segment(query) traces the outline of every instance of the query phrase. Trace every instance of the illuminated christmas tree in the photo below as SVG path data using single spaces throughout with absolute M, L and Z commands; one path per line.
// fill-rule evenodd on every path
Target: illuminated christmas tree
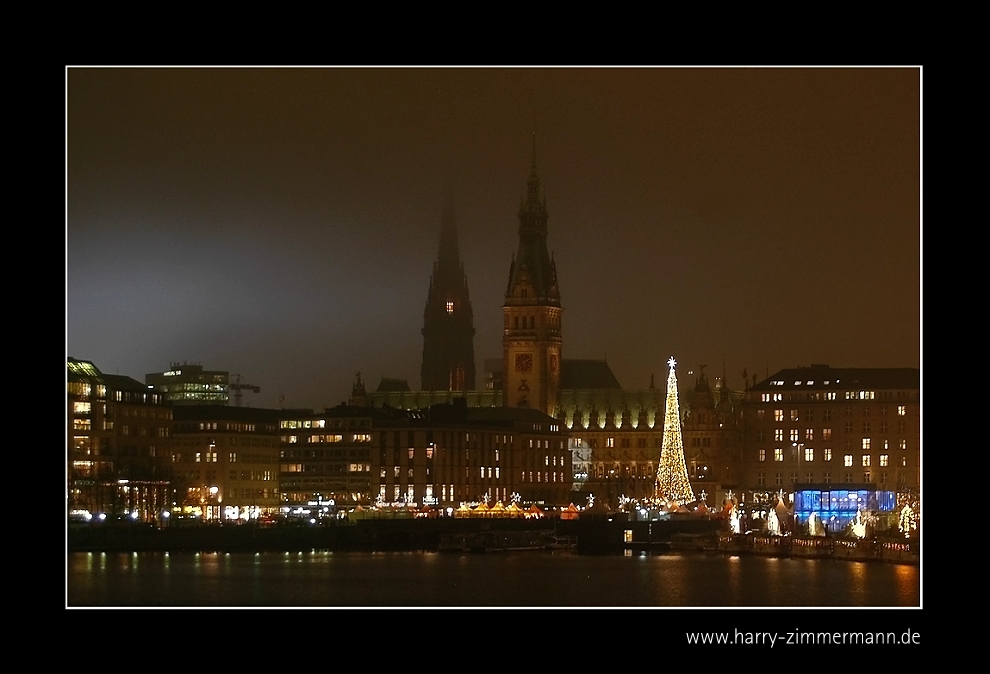
M 685 462 L 677 393 L 677 382 L 674 368 L 677 363 L 672 356 L 668 362 L 670 368 L 667 384 L 666 406 L 662 447 L 657 474 L 655 496 L 659 503 L 673 502 L 680 505 L 696 500 L 689 481 Z

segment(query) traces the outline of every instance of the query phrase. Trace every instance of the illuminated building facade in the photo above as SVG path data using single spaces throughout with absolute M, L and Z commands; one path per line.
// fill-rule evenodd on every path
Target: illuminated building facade
M 281 502 L 279 494 L 279 410 L 233 407 L 221 405 L 186 405 L 173 408 L 174 425 L 171 446 L 171 459 L 177 504 L 187 512 L 209 520 L 225 519 L 229 520 L 254 518 L 261 514 L 277 510 Z
M 145 381 L 148 387 L 163 395 L 165 399 L 174 406 L 189 405 L 227 405 L 229 401 L 229 373 L 222 371 L 205 371 L 201 365 L 172 363 L 169 370 L 164 372 L 146 374 Z
M 794 515 L 796 524 L 806 526 L 814 514 L 829 532 L 841 533 L 855 521 L 860 510 L 878 514 L 888 514 L 893 513 L 897 504 L 896 492 L 888 489 L 879 489 L 876 483 L 862 484 L 851 483 L 847 484 L 798 484 L 794 496 Z
M 856 369 L 813 366 L 781 370 L 745 392 L 743 408 L 745 430 L 741 487 L 752 493 L 793 493 L 797 484 L 847 485 L 866 484 L 877 490 L 916 494 L 920 486 L 920 371 L 914 368 Z
M 438 258 L 434 265 L 427 302 L 424 310 L 422 380 L 422 391 L 459 391 L 474 390 L 476 380 L 473 341 L 475 332 L 466 276 L 459 254 L 456 226 L 453 210 L 448 207 L 443 214 Z
M 84 511 L 90 514 L 128 515 L 140 521 L 158 522 L 162 512 L 170 506 L 170 473 L 168 447 L 172 422 L 172 411 L 161 396 L 130 377 L 104 374 L 91 362 L 67 358 L 68 443 L 67 479 L 70 511 Z
M 566 434 L 552 417 L 531 409 L 469 408 L 463 399 L 450 405 L 435 405 L 423 410 L 341 406 L 319 413 L 297 414 L 281 420 L 281 473 L 284 501 L 288 506 L 305 505 L 319 498 L 333 500 L 336 505 L 411 503 L 454 508 L 464 502 L 509 502 L 516 493 L 522 501 L 566 506 L 571 486 L 570 452 L 566 448 Z
M 666 393 L 652 383 L 645 389 L 623 389 L 604 361 L 565 360 L 558 419 L 569 432 L 575 470 L 575 492 L 591 493 L 613 505 L 623 496 L 640 499 L 652 496 L 662 445 Z M 735 487 L 738 479 L 741 433 L 739 402 L 740 394 L 730 391 L 718 380 L 713 392 L 703 371 L 691 392 L 680 392 L 684 455 L 691 485 L 696 495 L 704 494 L 708 506 L 719 505 L 727 492 Z
M 503 404 L 509 407 L 532 408 L 556 417 L 561 375 L 561 325 L 562 311 L 555 264 L 547 248 L 547 210 L 536 169 L 534 140 L 534 155 L 526 193 L 519 210 L 519 247 L 511 264 L 503 309 L 503 358 L 505 365 L 503 376 Z

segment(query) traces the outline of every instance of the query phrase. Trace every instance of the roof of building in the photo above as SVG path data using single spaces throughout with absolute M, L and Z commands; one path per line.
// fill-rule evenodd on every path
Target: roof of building
M 566 359 L 562 360 L 560 389 L 618 389 L 622 388 L 606 361 L 602 360 L 587 360 Z
M 409 391 L 411 390 L 406 379 L 391 378 L 382 377 L 381 381 L 376 390 L 376 392 L 390 392 Z
M 67 361 L 67 375 L 70 381 L 78 381 L 86 379 L 91 379 L 97 381 L 103 381 L 103 374 L 92 362 L 88 361 L 78 360 L 68 356 Z
M 781 370 L 751 388 L 750 391 L 807 390 L 817 390 L 830 388 L 853 389 L 863 388 L 876 389 L 918 389 L 920 385 L 920 370 L 916 368 L 832 368 L 826 365 L 812 365 L 808 367 L 801 367 Z

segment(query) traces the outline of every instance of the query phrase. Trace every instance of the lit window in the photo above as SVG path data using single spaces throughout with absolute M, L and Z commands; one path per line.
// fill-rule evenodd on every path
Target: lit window
M 774 433 L 775 441 L 783 441 L 784 437 L 784 433 L 783 429 L 775 429 Z
M 809 462 L 814 462 L 814 452 L 813 448 L 806 447 L 804 451 L 804 461 Z
M 783 410 L 781 409 L 775 409 L 774 412 L 774 417 L 775 421 L 783 421 Z
M 822 431 L 822 439 L 825 440 L 830 440 L 832 435 L 832 431 L 831 428 L 823 428 Z
M 865 467 L 869 467 L 871 464 L 871 456 L 869 455 L 863 455 L 862 458 L 862 465 Z
M 797 429 L 791 429 L 790 432 L 790 440 L 793 442 L 797 442 L 799 439 L 799 430 Z
M 871 472 L 869 471 L 864 471 L 863 476 L 863 481 L 869 483 L 867 482 L 871 482 Z
M 799 420 L 799 416 L 798 411 L 797 409 L 791 409 L 790 412 L 790 420 L 793 421 L 797 421 Z
M 763 463 L 766 459 L 766 450 L 764 449 L 760 449 L 759 452 L 759 461 Z
M 408 451 L 408 457 L 409 461 L 414 459 L 415 449 L 413 448 L 409 448 Z
M 783 462 L 783 448 L 774 448 L 774 460 L 778 462 Z
M 870 450 L 871 448 L 871 442 L 870 438 L 863 438 L 862 441 L 862 449 L 865 450 Z
M 447 301 L 446 304 L 446 311 L 448 314 L 453 313 L 454 307 L 454 302 L 452 301 Z
M 810 441 L 814 440 L 814 430 L 810 428 L 808 428 L 805 432 L 805 440 Z
M 897 408 L 897 412 L 898 416 L 905 416 L 906 414 L 906 406 L 900 404 Z
M 849 467 L 853 466 L 853 455 L 851 454 L 847 454 L 845 455 L 844 456 L 844 466 Z
M 823 451 L 823 461 L 830 462 L 832 458 L 832 450 L 829 448 L 825 448 Z
M 900 440 L 899 443 L 899 449 L 904 450 L 908 449 L 907 448 L 907 441 L 905 440 Z
M 881 454 L 879 458 L 879 465 L 882 467 L 887 467 L 889 464 L 889 455 L 885 454 Z

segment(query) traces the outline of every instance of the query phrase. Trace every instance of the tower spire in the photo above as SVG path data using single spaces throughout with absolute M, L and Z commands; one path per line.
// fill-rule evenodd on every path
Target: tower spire
M 461 391 L 475 389 L 475 370 L 473 344 L 473 315 L 463 263 L 460 259 L 455 215 L 452 203 L 448 200 L 445 204 L 442 217 L 438 256 L 435 263 L 424 314 L 424 326 L 422 332 L 424 338 L 423 359 L 421 373 L 423 391 L 448 390 Z
M 503 348 L 504 360 L 503 400 L 506 406 L 535 408 L 554 416 L 556 412 L 561 370 L 561 305 L 555 263 L 547 248 L 547 210 L 537 171 L 535 132 L 533 136 L 531 169 L 527 182 L 527 189 L 519 209 L 519 246 L 511 264 L 503 309 L 504 317 Z

